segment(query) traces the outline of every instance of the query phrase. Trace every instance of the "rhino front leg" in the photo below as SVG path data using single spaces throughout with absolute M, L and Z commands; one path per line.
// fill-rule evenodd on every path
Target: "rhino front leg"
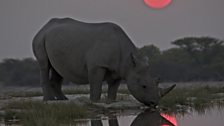
M 110 80 L 106 81 L 108 82 L 108 101 L 106 102 L 110 103 L 116 100 L 117 94 L 118 89 L 120 84 L 120 80 Z
M 90 69 L 89 72 L 88 79 L 89 77 L 90 89 L 90 100 L 93 102 L 99 102 L 100 100 L 101 95 L 102 91 L 102 82 L 103 82 L 106 71 L 104 68 L 92 68 L 94 69 Z

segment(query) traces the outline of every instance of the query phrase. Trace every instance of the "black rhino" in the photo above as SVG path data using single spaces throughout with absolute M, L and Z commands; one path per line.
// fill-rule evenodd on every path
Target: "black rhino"
M 36 35 L 33 40 L 33 52 L 40 66 L 41 82 L 44 97 L 43 100 L 63 100 L 67 99 L 61 89 L 61 83 L 63 79 L 69 80 L 74 83 L 81 84 L 90 84 L 90 101 L 99 102 L 102 90 L 102 82 L 107 80 L 108 86 L 108 100 L 113 102 L 116 98 L 116 95 L 119 85 L 120 80 L 126 80 L 128 89 L 129 89 L 131 94 L 139 101 L 147 105 L 154 105 L 158 104 L 159 99 L 175 87 L 174 85 L 166 89 L 162 89 L 158 87 L 158 82 L 150 76 L 150 68 L 148 62 L 148 58 L 145 56 L 139 55 L 138 51 L 136 47 L 122 29 L 122 28 L 113 23 L 85 23 L 69 18 L 57 19 L 59 18 L 53 18 L 45 25 L 41 29 Z

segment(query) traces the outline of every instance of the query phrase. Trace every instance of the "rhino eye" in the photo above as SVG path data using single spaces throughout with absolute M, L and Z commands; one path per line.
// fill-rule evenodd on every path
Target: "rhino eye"
M 147 86 L 145 85 L 141 85 L 143 86 L 141 87 L 145 89 Z

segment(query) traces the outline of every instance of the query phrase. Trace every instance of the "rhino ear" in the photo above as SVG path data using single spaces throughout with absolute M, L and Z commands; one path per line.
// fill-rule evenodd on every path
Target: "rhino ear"
M 131 60 L 133 64 L 134 67 L 138 66 L 137 65 L 137 59 L 138 61 L 136 54 L 132 53 L 131 54 Z

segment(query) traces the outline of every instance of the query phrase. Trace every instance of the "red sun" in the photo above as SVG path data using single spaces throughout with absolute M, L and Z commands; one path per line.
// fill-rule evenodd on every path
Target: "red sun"
M 144 0 L 145 4 L 152 8 L 159 9 L 161 9 L 169 5 L 172 1 L 173 0 Z

